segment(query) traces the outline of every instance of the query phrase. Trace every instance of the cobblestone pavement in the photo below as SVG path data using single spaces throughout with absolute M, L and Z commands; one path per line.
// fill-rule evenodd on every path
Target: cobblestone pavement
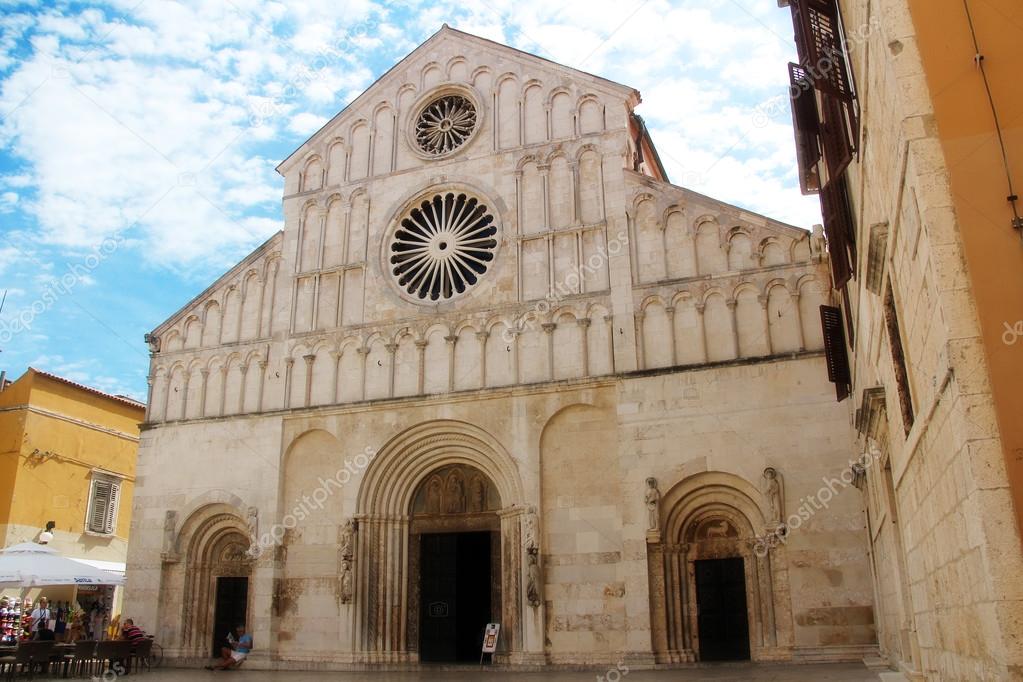
M 204 682 L 215 679 L 236 679 L 240 682 L 270 682 L 280 680 L 287 682 L 428 682 L 438 681 L 469 682 L 477 680 L 493 682 L 578 682 L 591 681 L 622 682 L 658 682 L 670 680 L 732 682 L 877 682 L 881 678 L 860 664 L 773 665 L 769 664 L 720 664 L 669 670 L 608 671 L 570 672 L 562 671 L 518 672 L 473 668 L 428 668 L 415 672 L 368 671 L 364 672 L 293 672 L 245 670 L 218 672 L 189 669 L 161 669 L 141 677 L 156 682 Z

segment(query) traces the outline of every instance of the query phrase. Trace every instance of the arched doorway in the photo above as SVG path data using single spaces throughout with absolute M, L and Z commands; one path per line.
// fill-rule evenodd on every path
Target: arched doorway
M 791 625 L 776 615 L 776 586 L 785 584 L 784 544 L 764 541 L 768 531 L 761 492 L 743 479 L 720 472 L 704 472 L 678 483 L 661 499 L 658 528 L 648 536 L 648 558 L 655 657 L 658 662 L 670 663 L 717 660 L 762 660 L 778 658 L 779 644 L 790 639 Z
M 468 662 L 478 659 L 483 630 L 488 622 L 501 622 L 501 523 L 497 513 L 501 506 L 500 495 L 492 481 L 476 468 L 464 465 L 448 465 L 437 469 L 421 482 L 413 500 L 409 545 L 410 621 L 419 623 L 418 648 L 420 660 L 426 662 Z
M 165 564 L 166 579 L 163 583 L 164 590 L 172 590 L 181 601 L 179 646 L 169 654 L 187 658 L 207 658 L 219 649 L 228 632 L 239 624 L 246 623 L 250 613 L 251 593 L 249 582 L 252 571 L 252 559 L 247 553 L 250 543 L 246 523 L 234 508 L 225 504 L 211 504 L 192 513 L 184 522 L 179 536 L 183 551 L 183 566 L 172 563 Z
M 490 569 L 490 617 L 502 625 L 497 660 L 516 660 L 522 651 L 524 607 L 522 521 L 525 511 L 521 483 L 515 462 L 495 439 L 475 425 L 451 420 L 422 423 L 395 436 L 375 454 L 362 480 L 357 497 L 354 608 L 354 646 L 358 660 L 370 663 L 414 663 L 420 660 L 423 591 L 424 561 L 435 555 L 464 556 L 464 571 Z M 426 656 L 450 657 L 450 650 L 432 648 Z M 460 626 L 467 631 L 474 627 L 479 614 Z

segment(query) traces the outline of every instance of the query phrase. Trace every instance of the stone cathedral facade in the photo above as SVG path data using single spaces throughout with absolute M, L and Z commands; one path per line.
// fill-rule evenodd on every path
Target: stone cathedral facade
M 849 420 L 828 380 L 819 308 L 830 301 L 828 261 L 817 235 L 669 184 L 637 107 L 638 91 L 445 27 L 388 72 L 278 167 L 285 180 L 283 229 L 150 334 L 151 386 L 136 487 L 125 613 L 156 634 L 169 655 L 189 662 L 207 658 L 234 621 L 245 621 L 257 641 L 250 667 L 327 668 L 478 659 L 484 624 L 501 624 L 495 664 L 656 665 L 711 660 L 857 660 L 875 648 L 871 585 L 859 493 L 846 491 L 854 441 Z

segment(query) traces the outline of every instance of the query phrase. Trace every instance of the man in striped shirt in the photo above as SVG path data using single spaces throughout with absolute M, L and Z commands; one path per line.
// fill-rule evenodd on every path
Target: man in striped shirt
M 133 619 L 129 618 L 125 620 L 121 633 L 121 639 L 129 641 L 134 644 L 138 644 L 144 642 L 147 637 L 145 632 L 134 624 Z

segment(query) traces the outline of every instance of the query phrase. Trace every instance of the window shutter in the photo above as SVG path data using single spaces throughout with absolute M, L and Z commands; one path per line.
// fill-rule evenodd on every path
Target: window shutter
M 855 140 L 855 125 L 848 112 L 848 105 L 831 97 L 824 97 L 822 123 L 820 127 L 820 138 L 828 173 L 828 184 L 840 178 L 853 159 L 856 147 Z
M 837 307 L 822 305 L 820 311 L 824 340 L 829 381 L 835 384 L 837 400 L 840 402 L 849 396 L 851 391 L 851 376 L 845 339 L 841 310 Z
M 110 507 L 112 485 L 110 481 L 96 478 L 92 482 L 92 491 L 88 525 L 90 531 L 102 533 L 105 532 L 106 522 Z
M 818 166 L 821 159 L 821 152 L 819 140 L 820 132 L 816 95 L 811 80 L 803 67 L 799 64 L 789 63 L 791 104 L 801 189 L 804 194 L 812 194 L 820 191 L 820 172 Z
M 846 190 L 845 178 L 832 181 L 821 190 L 821 199 L 823 218 L 831 264 L 832 275 L 835 289 L 842 289 L 851 278 L 854 272 L 855 254 L 854 234 L 855 228 Z
M 801 62 L 809 71 L 816 88 L 822 92 L 848 103 L 853 102 L 853 97 L 841 31 L 840 17 L 837 0 L 792 0 L 791 5 L 796 33 L 796 41 Z
M 115 515 L 118 507 L 117 503 L 119 494 L 120 482 L 109 482 L 110 492 L 104 520 L 104 528 L 103 532 L 113 534 L 116 521 Z

